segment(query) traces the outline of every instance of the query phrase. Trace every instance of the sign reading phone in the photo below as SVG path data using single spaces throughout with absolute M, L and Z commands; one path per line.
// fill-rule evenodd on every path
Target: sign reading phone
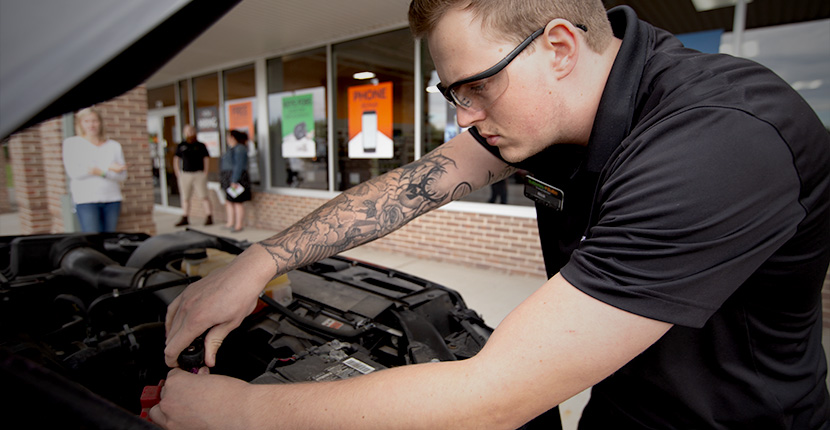
M 391 82 L 385 82 L 374 85 L 366 85 L 356 86 L 348 88 L 349 126 L 349 133 L 348 156 L 354 159 L 365 159 L 369 158 L 386 159 L 392 158 L 394 152 L 392 136 L 393 124 L 392 112 L 393 100 L 393 87 Z

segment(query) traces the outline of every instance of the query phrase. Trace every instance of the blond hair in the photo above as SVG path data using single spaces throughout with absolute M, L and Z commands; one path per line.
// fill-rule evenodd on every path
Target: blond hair
M 552 20 L 558 18 L 565 19 L 576 25 L 586 26 L 585 38 L 588 46 L 593 52 L 602 53 L 612 40 L 613 32 L 601 0 L 413 0 L 410 5 L 409 20 L 411 30 L 415 38 L 428 37 L 436 27 L 439 20 L 450 10 L 456 8 L 472 12 L 475 18 L 479 19 L 483 28 L 491 31 L 495 36 L 504 36 L 518 43 L 533 32 L 543 27 Z
M 82 127 L 81 122 L 83 118 L 89 115 L 96 115 L 100 123 L 98 139 L 102 141 L 106 140 L 105 136 L 103 119 L 101 113 L 97 110 L 91 107 L 89 107 L 81 110 L 76 113 L 75 118 L 75 127 L 76 135 L 86 138 L 85 132 Z

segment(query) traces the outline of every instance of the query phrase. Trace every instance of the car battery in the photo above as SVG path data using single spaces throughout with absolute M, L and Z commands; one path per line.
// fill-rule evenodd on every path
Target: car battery
M 268 384 L 319 381 L 332 381 L 346 379 L 370 373 L 387 368 L 372 360 L 367 353 L 347 342 L 335 340 L 313 348 L 293 357 L 272 360 L 265 373 L 250 382 L 256 384 Z

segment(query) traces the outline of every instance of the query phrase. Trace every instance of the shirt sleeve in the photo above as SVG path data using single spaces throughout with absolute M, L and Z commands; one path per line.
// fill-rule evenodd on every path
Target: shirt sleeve
M 200 144 L 201 156 L 202 158 L 206 157 L 210 158 L 210 154 L 205 144 Z
M 118 142 L 112 141 L 115 145 L 113 160 L 114 163 L 122 164 L 126 164 L 123 152 L 122 146 Z M 127 177 L 127 171 L 126 169 L 120 172 L 114 172 L 110 170 L 106 170 L 106 178 L 114 180 L 118 182 L 125 182 Z
M 244 145 L 239 145 L 233 148 L 232 155 L 233 171 L 232 169 L 231 182 L 234 183 L 239 183 L 242 176 L 242 172 L 247 169 L 248 161 L 247 149 Z
M 702 327 L 710 316 L 784 243 L 794 235 L 798 222 L 804 218 L 804 210 L 798 203 L 800 184 L 789 148 L 772 126 L 737 110 L 718 108 L 700 108 L 665 119 L 622 143 L 606 166 L 598 190 L 597 219 L 560 273 L 574 286 L 591 296 L 621 309 L 649 318 L 692 327 Z

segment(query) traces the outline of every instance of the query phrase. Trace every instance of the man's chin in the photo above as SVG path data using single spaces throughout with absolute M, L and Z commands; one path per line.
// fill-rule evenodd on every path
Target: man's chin
M 511 147 L 504 148 L 500 147 L 498 149 L 500 155 L 503 160 L 509 163 L 518 163 L 523 161 L 527 159 L 532 154 L 528 154 L 516 148 L 509 148 Z

